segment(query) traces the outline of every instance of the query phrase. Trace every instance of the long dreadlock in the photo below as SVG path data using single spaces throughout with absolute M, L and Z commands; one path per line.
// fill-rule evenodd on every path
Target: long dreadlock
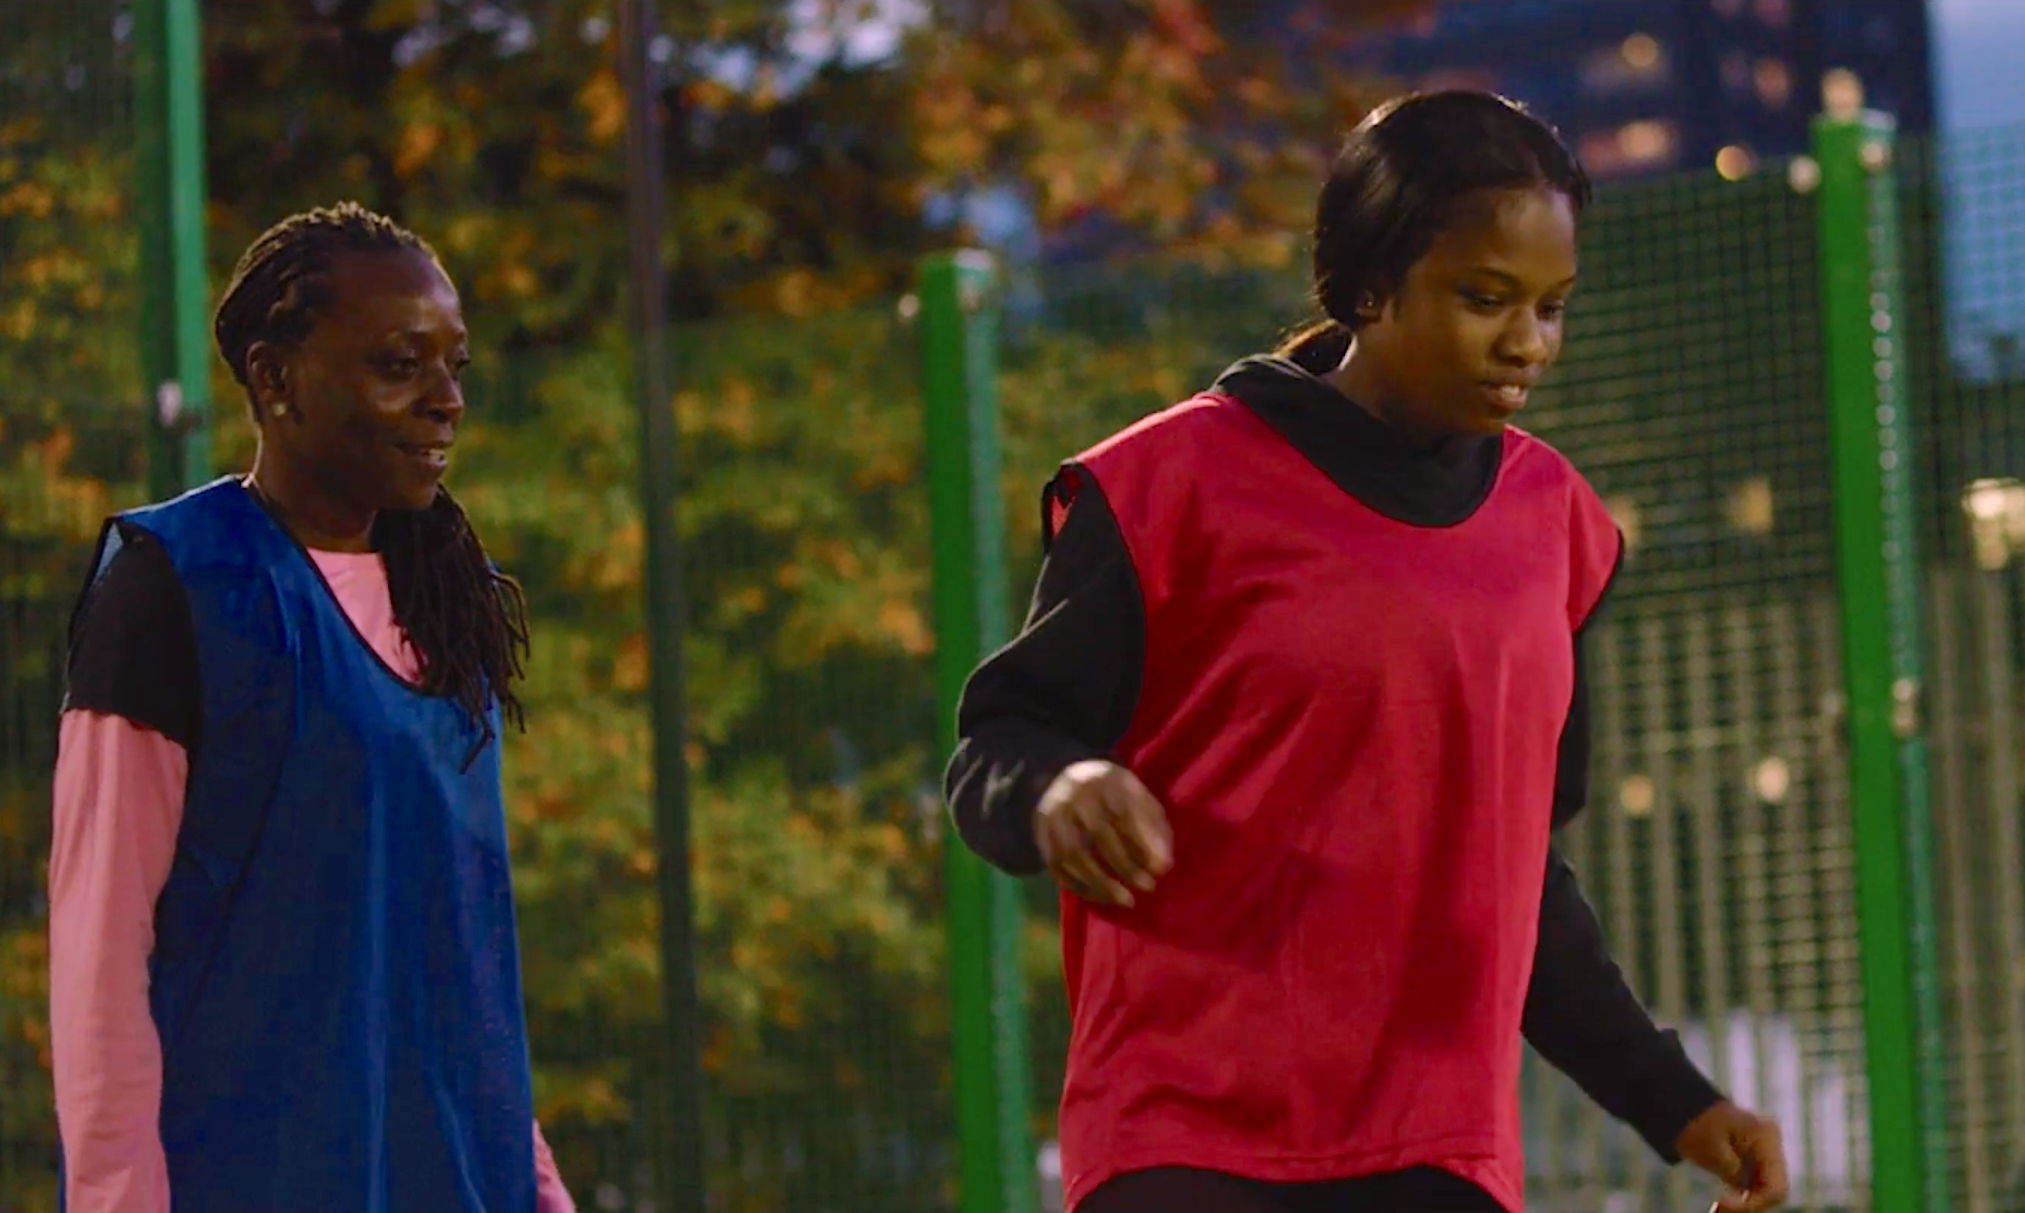
M 439 487 L 431 506 L 421 511 L 385 510 L 377 515 L 370 540 L 386 561 L 394 615 L 423 660 L 422 690 L 453 699 L 485 732 L 479 746 L 492 738 L 487 709 L 496 701 L 507 721 L 524 728 L 524 710 L 514 691 L 529 644 L 525 597 L 518 582 L 494 569 L 465 514 L 447 490 Z M 257 341 L 286 347 L 302 341 L 331 302 L 329 271 L 334 257 L 344 253 L 412 251 L 436 259 L 426 241 L 392 221 L 351 201 L 290 216 L 261 235 L 240 258 L 217 313 L 214 328 L 217 347 L 239 383 L 250 388 L 249 351 Z

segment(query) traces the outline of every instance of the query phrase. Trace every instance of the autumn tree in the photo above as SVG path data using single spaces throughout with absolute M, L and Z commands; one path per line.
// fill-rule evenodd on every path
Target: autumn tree
M 871 0 L 662 4 L 670 305 L 675 317 L 760 312 L 799 315 L 905 289 L 918 254 L 948 237 L 923 224 L 923 203 L 933 194 L 1002 183 L 1026 194 L 1044 228 L 1101 215 L 1138 239 L 1122 246 L 1287 265 L 1307 224 L 1317 177 L 1338 133 L 1381 93 L 1335 64 L 1342 40 L 1424 2 L 1379 0 L 1346 17 L 1315 0 L 1265 7 L 1242 0 L 1025 0 L 953 6 L 918 24 L 892 26 L 886 55 L 853 54 L 853 31 L 903 6 Z M 397 214 L 437 240 L 472 296 L 475 314 L 510 348 L 571 345 L 611 320 L 624 278 L 622 100 L 608 0 L 246 0 L 210 26 L 211 176 L 218 248 L 237 249 L 273 216 L 328 198 L 353 195 Z
M 1387 92 L 1387 84 L 1341 70 L 1340 53 L 1358 34 L 1429 6 L 1422 0 L 1378 0 L 1354 6 L 1303 0 L 1277 4 L 1240 0 L 977 0 L 955 21 L 927 30 L 916 45 L 911 109 L 924 179 L 944 189 L 1008 180 L 1024 186 L 1045 226 L 1099 216 L 1131 236 L 1131 248 L 1224 263 L 1285 266 L 1294 260 L 1312 213 L 1316 187 L 1343 130 Z
M 1052 293 L 1046 316 L 1016 332 L 1006 363 L 1007 506 L 1025 568 L 1035 488 L 1063 451 L 1187 390 L 1299 311 L 1296 253 L 1322 156 L 1370 94 L 1327 68 L 1316 40 L 1263 37 L 1236 0 L 1023 0 L 942 11 L 865 53 L 863 4 L 749 0 L 663 5 L 669 220 L 665 240 L 679 389 L 697 913 L 715 1182 L 734 1208 L 941 1208 L 949 1196 L 948 1088 L 928 561 L 913 339 L 893 308 L 921 252 L 959 236 L 925 220 L 927 200 L 998 182 L 1024 196 L 1051 230 L 1103 218 L 1130 248 L 1262 267 L 1243 281 L 1105 274 Z M 619 296 L 624 284 L 622 106 L 606 0 L 244 0 L 206 13 L 207 134 L 215 275 L 271 220 L 347 196 L 395 214 L 432 240 L 463 290 L 481 353 L 455 485 L 499 559 L 528 585 L 537 641 L 527 694 L 532 727 L 507 753 L 538 1103 L 573 1182 L 630 1193 L 651 1140 L 659 1008 L 638 511 Z M 6 530 L 11 637 L 5 690 L 27 720 L 53 713 L 63 620 L 97 517 L 139 494 L 129 134 L 115 121 L 54 122 L 47 107 L 0 112 L 0 511 Z M 38 1089 L 47 1062 L 38 913 L 49 729 L 37 723 L 10 752 L 0 831 L 0 1085 Z M 0 50 L 0 79 L 58 88 L 77 55 L 116 76 L 126 50 L 120 25 L 41 22 Z M 10 1098 L 2 1166 L 42 1166 L 54 1125 Z M 220 465 L 242 460 L 252 437 L 218 368 Z M 1035 983 L 1052 980 L 1051 945 L 1035 930 Z

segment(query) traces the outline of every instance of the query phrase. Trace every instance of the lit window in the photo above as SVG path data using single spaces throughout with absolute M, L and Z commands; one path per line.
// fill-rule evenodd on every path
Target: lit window
M 1611 94 L 1632 90 L 1649 91 L 1665 85 L 1670 79 L 1670 64 L 1663 45 L 1649 34 L 1635 33 L 1615 47 L 1599 49 L 1585 57 L 1580 68 L 1580 78 L 1584 88 L 1594 93 Z
M 1988 570 L 2003 569 L 2025 544 L 2025 485 L 2012 478 L 1992 478 L 1972 481 L 1962 492 L 1962 507 L 1968 519 L 1972 544 L 1978 566 Z
M 1679 151 L 1677 129 L 1672 122 L 1643 119 L 1613 130 L 1589 132 L 1579 140 L 1579 156 L 1593 175 L 1600 177 L 1672 165 Z
M 1725 180 L 1738 181 L 1751 174 L 1756 169 L 1756 160 L 1749 148 L 1738 145 L 1731 145 L 1723 148 L 1716 154 L 1715 165 L 1718 172 Z
M 1726 520 L 1733 531 L 1745 534 L 1762 536 L 1772 532 L 1775 517 L 1774 495 L 1769 481 L 1761 476 L 1731 485 L 1725 508 Z
M 1624 155 L 1635 162 L 1652 163 L 1670 158 L 1675 148 L 1675 132 L 1672 124 L 1660 121 L 1638 121 L 1624 125 L 1617 133 L 1619 146 Z
M 1618 794 L 1619 807 L 1626 816 L 1634 818 L 1648 818 L 1653 812 L 1657 800 L 1655 783 L 1651 778 L 1642 774 L 1634 774 L 1624 778 L 1620 784 Z
M 1773 58 L 1766 58 L 1758 61 L 1753 70 L 1753 87 L 1760 101 L 1769 108 L 1777 109 L 1784 108 L 1791 99 L 1793 88 L 1792 72 L 1784 61 Z
M 1835 68 L 1824 73 L 1822 79 L 1823 109 L 1830 117 L 1840 121 L 1854 120 L 1865 105 L 1864 87 L 1860 77 L 1853 71 L 1845 68 Z
M 1785 801 L 1792 787 L 1792 771 L 1785 759 L 1777 755 L 1772 755 L 1761 760 L 1752 768 L 1751 781 L 1753 789 L 1760 800 L 1769 804 L 1779 804 Z

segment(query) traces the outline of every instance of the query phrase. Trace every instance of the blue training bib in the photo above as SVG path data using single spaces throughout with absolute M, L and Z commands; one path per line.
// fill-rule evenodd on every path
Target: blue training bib
M 530 1081 L 497 743 L 476 750 L 485 732 L 449 699 L 423 694 L 391 671 L 356 630 L 307 554 L 231 479 L 123 516 L 109 530 L 98 567 L 102 574 L 126 527 L 144 530 L 164 546 L 188 595 L 197 640 L 203 716 L 172 872 L 157 907 L 150 1001 L 165 1055 L 161 1125 L 175 1213 L 533 1213 L 535 1200 Z

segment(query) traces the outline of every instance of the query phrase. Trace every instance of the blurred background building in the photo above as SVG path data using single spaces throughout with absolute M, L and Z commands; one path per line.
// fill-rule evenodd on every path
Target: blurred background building
M 1345 58 L 1420 87 L 1477 87 L 1523 98 L 1559 124 L 1597 178 L 1607 178 L 1717 165 L 1727 173 L 1742 174 L 1759 157 L 1804 151 L 1823 71 L 1836 67 L 1852 69 L 1864 80 L 1872 105 L 1898 115 L 1902 131 L 1922 134 L 1935 124 L 1928 16 L 1924 5 L 1906 0 L 1510 0 L 1490 2 L 1445 3 L 1402 28 L 1360 41 Z

